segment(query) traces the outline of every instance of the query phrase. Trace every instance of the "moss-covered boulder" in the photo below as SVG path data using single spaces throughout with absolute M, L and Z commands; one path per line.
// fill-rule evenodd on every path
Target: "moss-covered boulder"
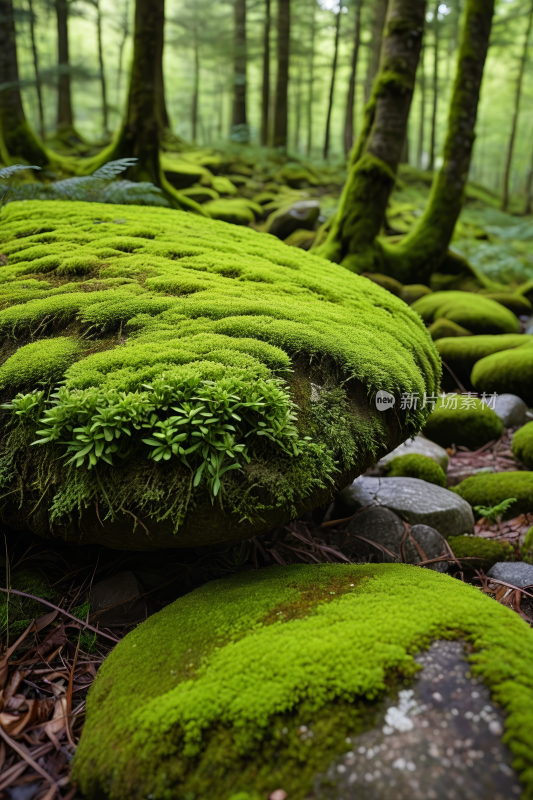
M 533 472 L 517 471 L 516 472 L 494 473 L 481 473 L 467 478 L 451 490 L 458 494 L 473 507 L 480 506 L 487 508 L 495 507 L 505 500 L 516 498 L 516 500 L 502 516 L 505 519 L 513 518 L 523 513 L 533 512 Z
M 514 455 L 517 459 L 525 464 L 528 468 L 533 470 L 533 422 L 529 422 L 518 430 L 513 437 L 511 449 Z
M 12 203 L 1 213 L 0 248 L 9 261 L 0 268 L 0 374 L 1 428 L 0 474 L 3 518 L 11 525 L 77 542 L 99 541 L 111 547 L 139 549 L 200 545 L 248 538 L 318 506 L 421 427 L 428 410 L 399 408 L 401 392 L 434 393 L 438 388 L 441 362 L 420 318 L 403 303 L 374 284 L 263 233 L 172 210 L 61 202 Z M 383 388 L 399 398 L 395 410 L 378 411 L 372 398 Z
M 517 316 L 530 316 L 533 310 L 533 306 L 526 297 L 516 293 L 506 292 L 480 292 L 484 296 L 496 301 L 513 312 Z
M 432 290 L 428 286 L 421 284 L 409 284 L 402 287 L 400 296 L 402 300 L 410 305 L 420 298 L 432 293 Z
M 463 570 L 471 572 L 481 568 L 485 573 L 496 563 L 506 561 L 512 561 L 516 559 L 515 551 L 512 545 L 506 541 L 488 539 L 478 536 L 465 534 L 461 536 L 449 537 L 448 541 L 453 553 L 459 560 L 464 559 L 461 563 Z
M 503 334 L 501 335 L 488 335 L 472 336 L 467 338 L 459 337 L 453 337 L 440 338 L 436 343 L 436 347 L 443 361 L 452 369 L 454 373 L 466 386 L 469 382 L 472 370 L 476 362 L 489 355 L 502 351 L 507 351 L 521 346 L 529 341 L 533 341 L 533 337 L 528 337 L 521 334 Z
M 399 281 L 387 275 L 379 273 L 369 273 L 363 272 L 361 275 L 385 289 L 396 296 L 400 297 L 404 288 L 403 284 Z
M 494 300 L 471 292 L 451 291 L 444 291 L 432 293 L 418 300 L 411 307 L 420 314 L 427 324 L 443 317 L 454 322 L 475 334 L 495 334 L 518 333 L 520 328 L 518 320 L 514 313 Z
M 255 220 L 255 216 L 254 211 L 246 200 L 239 198 L 234 198 L 228 199 L 220 198 L 205 203 L 204 207 L 211 218 L 232 224 L 241 225 L 248 225 Z M 261 207 L 257 206 L 259 210 L 259 214 L 262 212 Z
M 526 336 L 527 342 L 519 347 L 495 353 L 485 357 L 476 362 L 471 373 L 471 382 L 474 388 L 479 392 L 503 394 L 507 393 L 517 395 L 526 402 L 529 406 L 533 406 L 533 336 Z
M 444 338 L 456 337 L 471 336 L 471 332 L 454 322 L 445 318 L 439 318 L 432 323 L 428 328 L 431 338 L 435 341 Z
M 100 669 L 88 696 L 86 725 L 74 761 L 74 777 L 87 799 L 133 800 L 144 797 L 207 800 L 228 800 L 243 791 L 264 799 L 281 786 L 292 800 L 311 796 L 314 780 L 339 754 L 345 754 L 350 739 L 375 723 L 374 710 L 383 696 L 407 685 L 419 667 L 413 657 L 437 638 L 468 641 L 471 672 L 486 682 L 496 701 L 505 711 L 506 738 L 528 791 L 533 788 L 530 730 L 533 717 L 533 632 L 519 616 L 481 593 L 478 589 L 447 576 L 412 566 L 388 564 L 296 566 L 251 572 L 205 585 L 147 620 L 118 645 Z M 312 737 L 297 736 L 303 725 Z
M 414 453 L 399 456 L 387 462 L 384 468 L 385 474 L 389 477 L 408 477 L 420 479 L 425 481 L 442 487 L 446 487 L 446 475 L 442 468 L 430 457 Z
M 494 410 L 480 400 L 472 397 L 464 397 L 460 395 L 451 394 L 440 398 L 435 405 L 435 409 L 427 419 L 423 432 L 425 436 L 443 447 L 448 447 L 454 444 L 463 446 L 473 450 L 482 446 L 491 440 L 499 438 L 503 431 L 503 423 Z

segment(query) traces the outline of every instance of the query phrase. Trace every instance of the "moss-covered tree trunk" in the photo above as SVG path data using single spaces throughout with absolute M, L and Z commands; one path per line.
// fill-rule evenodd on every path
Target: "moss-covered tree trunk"
M 260 142 L 262 146 L 267 146 L 269 139 L 269 120 L 270 98 L 270 38 L 271 16 L 271 0 L 265 0 L 265 15 L 263 31 L 263 50 L 262 73 L 261 106 L 261 119 Z
M 435 165 L 436 139 L 437 123 L 438 95 L 438 75 L 439 53 L 439 37 L 440 31 L 439 27 L 438 12 L 440 0 L 436 0 L 433 10 L 433 68 L 432 83 L 433 97 L 431 117 L 431 131 L 429 152 L 428 171 L 434 171 Z
M 0 84 L 8 87 L 0 91 L 0 158 L 6 165 L 15 161 L 44 166 L 50 161 L 42 144 L 26 121 L 20 91 L 16 44 L 16 34 L 12 0 L 0 0 Z
M 425 123 L 426 101 L 426 94 L 424 62 L 425 50 L 425 46 L 423 42 L 422 46 L 418 71 L 418 79 L 420 90 L 420 100 L 419 123 L 418 136 L 417 165 L 419 168 L 423 168 L 424 144 Z
M 57 49 L 59 74 L 57 96 L 57 113 L 56 122 L 58 131 L 71 133 L 73 128 L 73 116 L 71 94 L 71 85 L 68 28 L 68 21 L 69 5 L 68 0 L 56 0 L 55 4 L 57 24 Z
M 42 140 L 45 140 L 45 130 L 44 111 L 41 80 L 39 64 L 39 56 L 35 33 L 35 26 L 36 16 L 33 7 L 33 0 L 28 0 L 28 4 L 30 28 L 30 36 L 31 40 L 33 61 L 35 77 L 39 116 L 39 132 Z
M 246 0 L 234 0 L 234 72 L 233 105 L 231 138 L 242 143 L 247 143 L 249 139 L 249 130 L 247 120 L 246 102 L 247 86 L 247 52 L 246 29 Z
M 99 66 L 99 71 L 102 105 L 102 118 L 104 135 L 109 132 L 108 113 L 107 86 L 104 63 L 102 35 L 102 15 L 100 5 L 100 0 L 94 0 L 96 13 L 96 23 L 97 39 Z
M 334 46 L 334 53 L 332 67 L 326 123 L 323 156 L 324 160 L 327 160 L 329 156 L 331 120 L 333 105 L 335 82 L 337 67 L 339 43 L 340 23 L 342 9 L 340 4 L 336 16 Z
M 345 155 L 348 156 L 353 145 L 354 133 L 354 121 L 355 105 L 356 83 L 357 68 L 361 38 L 361 16 L 363 0 L 356 0 L 352 56 L 351 59 L 349 83 L 347 97 L 344 130 L 344 147 Z
M 384 27 L 387 14 L 389 0 L 372 0 L 371 6 L 372 10 L 371 33 L 371 38 L 368 47 L 369 49 L 367 67 L 367 72 L 364 85 L 364 97 L 365 105 L 370 100 L 373 84 L 379 69 Z
M 287 145 L 288 121 L 288 93 L 289 71 L 290 29 L 290 0 L 278 0 L 278 18 L 277 59 L 278 63 L 274 114 L 273 147 L 286 149 Z
M 452 95 L 442 167 L 435 177 L 426 210 L 415 228 L 396 246 L 379 237 L 402 148 L 420 46 L 420 40 L 426 5 L 422 0 L 392 0 L 386 27 L 381 68 L 374 88 L 373 97 L 366 109 L 364 128 L 352 153 L 348 180 L 344 188 L 338 211 L 330 227 L 326 240 L 314 252 L 357 272 L 372 271 L 385 273 L 405 283 L 426 282 L 448 255 L 448 247 L 462 206 L 470 165 L 481 82 L 489 41 L 495 0 L 466 0 L 464 11 L 456 77 Z

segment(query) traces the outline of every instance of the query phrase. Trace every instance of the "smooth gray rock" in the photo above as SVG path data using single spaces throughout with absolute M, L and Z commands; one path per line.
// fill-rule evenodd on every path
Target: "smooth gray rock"
M 308 229 L 312 230 L 318 218 L 320 211 L 320 203 L 316 200 L 306 200 L 296 202 L 289 208 L 281 209 L 273 213 L 269 218 L 266 231 L 282 239 L 286 238 L 297 229 Z
M 529 586 L 533 586 L 533 566 L 525 562 L 496 562 L 487 573 L 487 576 L 523 588 Z
M 520 425 L 524 425 L 528 420 L 527 412 L 528 408 L 525 402 L 518 396 L 511 394 L 502 394 L 497 396 L 494 406 L 494 410 L 502 421 L 505 427 L 510 427 Z
M 396 513 L 399 517 L 413 525 L 424 524 L 433 527 L 446 539 L 450 536 L 473 532 L 474 526 L 474 518 L 471 506 L 457 494 L 448 490 L 419 479 L 403 477 L 379 478 L 361 476 L 339 494 L 336 500 L 331 519 L 340 519 L 350 516 L 359 508 L 369 505 L 382 505 Z
M 400 456 L 411 454 L 420 454 L 432 458 L 446 473 L 449 462 L 449 456 L 445 449 L 421 435 L 417 435 L 413 440 L 409 439 L 394 450 L 382 458 L 378 463 L 377 467 L 382 467 L 393 459 Z
M 96 584 L 92 588 L 89 599 L 91 606 L 91 624 L 97 623 L 102 627 L 120 627 L 139 622 L 146 618 L 147 612 L 145 600 L 142 596 L 144 589 L 131 571 L 126 571 L 117 574 Z
M 424 560 L 435 559 L 448 554 L 444 537 L 434 528 L 428 525 L 422 524 L 412 525 L 410 531 L 411 535 L 416 541 L 428 559 L 424 559 L 416 546 L 409 537 L 406 543 L 406 563 L 417 564 Z M 448 562 L 436 562 L 438 563 L 428 565 L 428 568 L 442 573 L 448 571 Z

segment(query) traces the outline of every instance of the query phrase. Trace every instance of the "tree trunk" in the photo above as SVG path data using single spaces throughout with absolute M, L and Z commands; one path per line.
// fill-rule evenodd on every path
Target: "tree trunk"
M 301 123 L 301 99 L 302 77 L 302 64 L 300 59 L 298 59 L 297 75 L 296 80 L 296 91 L 295 114 L 294 148 L 297 153 L 299 149 Z
M 166 104 L 165 87 L 164 83 L 163 64 L 164 38 L 165 10 L 164 1 L 157 0 L 154 4 L 154 11 L 157 15 L 156 28 L 157 33 L 155 67 L 155 85 L 157 108 L 157 113 L 163 132 L 168 131 L 171 127 L 170 120 Z
M 524 215 L 528 215 L 532 214 L 533 210 L 533 158 L 532 160 L 531 167 L 528 174 L 526 182 L 526 198 L 524 210 Z
M 438 9 L 440 4 L 440 0 L 436 0 L 434 8 L 433 26 L 434 34 L 434 53 L 433 76 L 433 102 L 432 109 L 431 132 L 430 148 L 428 168 L 431 172 L 435 169 L 435 164 L 436 132 L 437 116 L 438 94 L 438 69 L 439 47 L 439 38 Z
M 356 0 L 353 45 L 349 82 L 346 106 L 346 111 L 344 129 L 344 151 L 347 158 L 353 145 L 354 137 L 354 120 L 355 106 L 356 84 L 357 68 L 360 45 L 361 21 L 361 13 L 363 0 Z
M 387 14 L 388 4 L 389 0 L 373 0 L 374 12 L 372 22 L 368 64 L 364 90 L 365 105 L 369 101 L 372 91 L 374 81 L 380 66 L 380 57 L 382 49 L 383 31 Z
M 503 211 L 507 211 L 509 200 L 509 190 L 510 174 L 517 128 L 520 106 L 522 86 L 527 59 L 528 44 L 532 26 L 533 18 L 533 2 L 532 2 L 520 61 L 518 78 L 516 84 L 513 115 L 504 171 L 502 189 L 502 202 L 501 207 Z
M 288 94 L 289 72 L 290 28 L 290 0 L 278 0 L 278 25 L 277 58 L 278 64 L 274 115 L 273 146 L 277 148 L 287 149 L 288 117 Z
M 242 143 L 249 142 L 249 134 L 246 111 L 247 55 L 246 26 L 246 0 L 234 0 L 234 87 L 233 106 L 231 138 Z
M 421 53 L 419 67 L 420 104 L 420 113 L 418 139 L 417 166 L 423 169 L 424 138 L 425 126 L 425 109 L 426 103 L 425 80 L 424 62 L 425 50 L 425 46 L 423 43 Z
M 339 33 L 340 31 L 341 6 L 340 4 L 336 17 L 334 47 L 334 54 L 332 68 L 328 105 L 323 153 L 324 160 L 327 160 L 329 156 L 331 119 L 333 104 L 335 80 L 336 74 L 338 54 Z
M 12 0 L 0 0 L 0 62 L 0 85 L 6 84 L 10 87 L 0 91 L 0 159 L 7 165 L 16 161 L 44 167 L 49 161 L 47 153 L 26 120 L 20 94 L 16 42 L 16 34 Z
M 267 146 L 269 141 L 269 117 L 270 95 L 270 37 L 271 15 L 271 0 L 265 0 L 265 18 L 263 32 L 263 53 L 262 76 L 261 118 L 261 127 L 260 142 L 262 146 Z
M 195 24 L 194 31 L 194 83 L 192 103 L 192 138 L 194 144 L 197 140 L 198 116 L 199 86 L 199 71 L 200 67 L 199 58 L 199 46 L 197 29 Z
M 316 29 L 316 4 L 315 0 L 312 0 L 313 6 L 312 8 L 311 23 L 310 60 L 309 65 L 309 88 L 308 95 L 307 118 L 307 140 L 306 153 L 309 158 L 311 154 L 312 144 L 312 110 L 313 100 L 314 78 L 314 48 Z
M 367 266 L 364 253 L 371 248 L 382 227 L 389 196 L 394 185 L 397 167 L 401 157 L 421 46 L 425 11 L 425 0 L 391 0 L 384 35 L 380 71 L 375 82 L 371 98 L 365 110 L 365 122 L 350 160 L 348 179 L 343 191 L 337 213 L 330 228 L 326 242 L 318 248 L 318 253 L 357 272 L 365 271 Z
M 123 35 L 120 42 L 119 49 L 118 69 L 117 76 L 117 106 L 120 105 L 120 98 L 123 64 L 123 52 L 125 44 L 130 33 L 129 28 L 129 0 L 126 0 L 126 6 L 124 16 L 124 20 Z
M 94 0 L 95 7 L 97 16 L 96 20 L 97 24 L 97 37 L 99 64 L 101 91 L 102 102 L 103 128 L 104 134 L 109 133 L 108 114 L 107 91 L 104 63 L 102 39 L 102 19 L 100 7 L 100 0 Z
M 55 4 L 57 20 L 57 32 L 58 62 L 59 72 L 57 106 L 57 127 L 67 130 L 73 128 L 73 118 L 71 98 L 71 86 L 69 52 L 68 29 L 68 0 L 56 0 Z
M 44 114 L 41 79 L 40 80 L 39 60 L 35 34 L 35 15 L 33 9 L 33 0 L 28 0 L 30 24 L 30 31 L 34 69 L 36 85 L 36 90 L 38 103 L 39 123 L 39 133 L 44 142 L 45 136 L 45 129 Z

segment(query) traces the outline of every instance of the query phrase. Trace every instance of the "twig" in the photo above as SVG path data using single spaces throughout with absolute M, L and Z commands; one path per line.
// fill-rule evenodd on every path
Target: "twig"
M 443 366 L 447 369 L 453 379 L 456 383 L 462 394 L 467 394 L 465 387 L 464 387 L 450 367 L 448 366 L 446 362 L 442 361 Z
M 27 749 L 22 747 L 4 731 L 0 725 L 0 735 L 9 746 L 17 753 L 39 774 L 51 785 L 55 784 L 55 782 L 51 776 L 25 751 Z

